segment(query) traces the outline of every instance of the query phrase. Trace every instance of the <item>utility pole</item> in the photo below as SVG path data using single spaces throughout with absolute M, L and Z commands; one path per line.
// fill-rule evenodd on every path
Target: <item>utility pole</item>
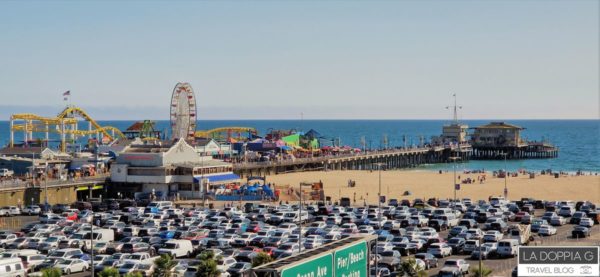
M 378 206 L 378 211 L 377 215 L 378 221 L 378 230 L 381 230 L 381 167 L 385 164 L 381 163 L 376 163 L 374 164 L 378 166 L 378 180 L 379 178 L 378 185 L 378 200 L 377 198 Z M 378 262 L 379 262 L 377 257 L 378 255 L 378 248 L 376 245 L 375 250 L 375 271 L 377 276 L 378 274 L 379 269 Z
M 93 236 L 94 218 L 94 214 L 93 209 L 91 212 L 92 216 L 91 229 L 90 244 L 91 254 L 90 252 L 91 258 L 91 266 L 90 268 L 91 272 L 91 276 L 93 277 L 95 276 L 94 271 L 94 249 Z M 91 191 L 91 188 L 90 189 Z
M 456 160 L 460 159 L 461 158 L 456 156 L 454 157 L 450 157 L 450 158 L 453 162 L 453 166 L 454 176 L 453 180 L 454 192 L 454 205 L 456 205 L 457 199 L 457 185 L 460 183 L 457 183 L 457 173 Z
M 508 194 L 507 183 L 508 172 L 507 169 L 507 157 L 508 153 L 503 153 L 504 157 L 504 169 L 505 173 L 504 180 L 504 197 L 506 201 L 507 199 Z

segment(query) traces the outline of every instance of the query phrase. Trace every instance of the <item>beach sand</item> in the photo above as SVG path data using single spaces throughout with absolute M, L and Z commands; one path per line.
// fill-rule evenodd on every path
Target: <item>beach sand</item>
M 518 175 L 520 176 L 507 178 L 508 200 L 519 200 L 523 197 L 530 197 L 543 200 L 586 200 L 600 204 L 600 176 L 562 176 L 558 179 L 548 175 L 536 175 L 534 179 L 530 179 L 528 175 Z M 333 202 L 343 196 L 353 198 L 356 192 L 356 204 L 362 205 L 365 197 L 367 204 L 376 204 L 378 189 L 378 171 L 314 171 L 267 176 L 267 181 L 279 185 L 290 185 L 297 189 L 300 182 L 323 182 L 326 196 L 331 196 Z M 388 198 L 403 199 L 427 198 L 435 197 L 441 199 L 452 199 L 454 194 L 453 185 L 453 171 L 448 171 L 441 174 L 437 172 L 414 170 L 381 171 L 381 193 Z M 504 188 L 504 178 L 494 178 L 491 173 L 487 173 L 486 183 L 482 184 L 478 182 L 470 184 L 461 184 L 461 189 L 457 193 L 457 199 L 468 198 L 473 200 L 486 199 L 491 195 L 502 196 Z M 479 174 L 465 174 L 460 172 L 456 173 L 463 179 L 470 177 L 476 180 Z M 356 187 L 348 187 L 348 179 L 356 181 Z M 413 192 L 411 196 L 402 196 L 405 191 Z

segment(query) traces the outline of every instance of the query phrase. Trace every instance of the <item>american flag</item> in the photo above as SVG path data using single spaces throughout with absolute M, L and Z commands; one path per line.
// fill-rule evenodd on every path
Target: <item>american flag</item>
M 71 94 L 70 95 L 70 90 L 65 92 L 64 91 L 63 96 L 70 96 Z

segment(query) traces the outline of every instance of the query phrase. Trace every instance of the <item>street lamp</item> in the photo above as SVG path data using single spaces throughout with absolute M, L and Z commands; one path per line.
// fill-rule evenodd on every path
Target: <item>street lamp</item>
M 507 157 L 508 153 L 502 153 L 501 155 L 505 156 L 504 157 L 504 190 L 503 195 L 504 193 L 504 199 L 507 200 L 508 191 L 507 186 L 507 179 L 508 175 L 507 166 Z
M 299 220 L 299 240 L 298 244 L 299 248 L 299 253 L 302 252 L 302 193 L 302 186 L 312 186 L 310 183 L 306 182 L 302 182 L 300 183 L 299 184 L 299 212 L 298 216 Z
M 462 159 L 460 157 L 456 156 L 454 157 L 450 157 L 449 159 L 453 161 L 454 179 L 453 178 L 454 194 L 454 205 L 456 205 L 457 199 L 457 175 L 456 160 Z
M 382 163 L 378 162 L 380 163 L 374 163 L 374 165 L 378 166 L 378 200 L 377 198 L 378 204 L 378 210 L 377 214 L 378 220 L 378 230 L 381 230 L 381 169 L 385 164 L 386 163 Z M 378 265 L 378 248 L 376 243 L 375 248 L 375 271 L 377 275 L 379 270 Z

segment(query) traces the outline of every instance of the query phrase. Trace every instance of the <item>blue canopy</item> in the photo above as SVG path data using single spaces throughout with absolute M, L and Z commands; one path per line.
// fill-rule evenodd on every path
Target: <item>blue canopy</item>
M 230 173 L 229 174 L 225 174 L 208 176 L 200 177 L 202 176 L 195 176 L 194 178 L 194 182 L 196 183 L 200 183 L 200 179 L 204 178 L 205 179 L 210 183 L 220 182 L 233 181 L 240 179 L 240 176 L 236 174 Z

